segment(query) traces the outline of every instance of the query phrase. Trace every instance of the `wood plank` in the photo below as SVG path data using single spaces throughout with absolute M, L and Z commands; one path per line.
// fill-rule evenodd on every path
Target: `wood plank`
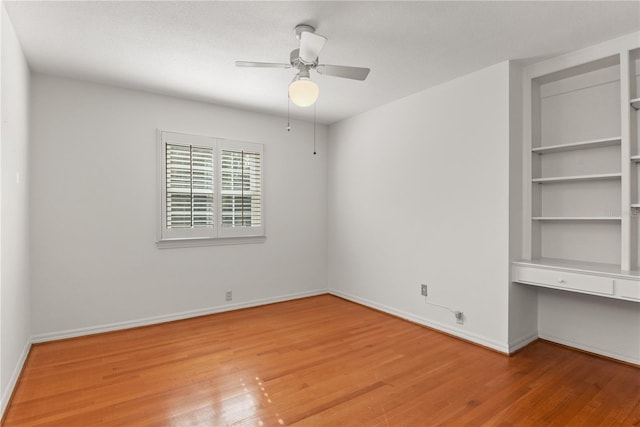
M 632 425 L 640 423 L 640 369 L 538 340 L 510 357 L 329 295 L 310 298 L 128 330 L 34 345 L 2 426 L 107 426 L 222 425 L 305 426 L 328 425 L 352 426 L 475 425 Z

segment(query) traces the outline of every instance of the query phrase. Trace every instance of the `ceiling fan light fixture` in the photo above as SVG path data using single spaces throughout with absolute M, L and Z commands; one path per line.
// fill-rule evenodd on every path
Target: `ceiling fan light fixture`
M 365 80 L 370 72 L 369 68 L 322 64 L 319 63 L 319 56 L 327 40 L 325 36 L 315 33 L 315 28 L 307 24 L 300 24 L 294 29 L 294 33 L 299 40 L 299 47 L 291 51 L 289 57 L 290 63 L 255 62 L 249 61 L 236 61 L 236 67 L 289 68 L 297 69 L 298 73 L 288 87 L 289 100 L 299 107 L 308 107 L 314 105 L 319 95 L 319 86 L 310 79 L 310 71 L 314 70 L 319 74 L 361 81 Z
M 300 107 L 307 107 L 313 105 L 319 97 L 319 86 L 308 77 L 298 77 L 291 82 L 288 89 L 289 97 L 294 104 Z

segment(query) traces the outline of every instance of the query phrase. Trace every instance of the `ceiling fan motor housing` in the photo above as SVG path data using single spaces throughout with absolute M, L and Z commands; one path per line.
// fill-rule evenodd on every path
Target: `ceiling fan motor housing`
M 312 69 L 316 67 L 318 63 L 318 58 L 316 58 L 314 62 L 310 63 L 307 63 L 300 58 L 300 54 L 299 53 L 300 49 L 295 49 L 291 51 L 290 56 L 290 62 L 292 66 L 292 67 L 300 69 L 301 66 L 304 66 L 309 69 Z
M 300 41 L 298 49 L 294 49 L 290 54 L 289 64 L 283 63 L 258 62 L 248 61 L 236 61 L 236 66 L 241 67 L 284 68 L 296 68 L 298 72 L 294 80 L 310 80 L 309 74 L 310 70 L 314 70 L 320 74 L 362 81 L 366 79 L 369 73 L 370 69 L 366 68 L 336 65 L 319 64 L 319 55 L 322 50 L 327 39 L 326 37 L 315 33 L 315 27 L 305 24 L 300 24 L 294 28 L 294 34 Z

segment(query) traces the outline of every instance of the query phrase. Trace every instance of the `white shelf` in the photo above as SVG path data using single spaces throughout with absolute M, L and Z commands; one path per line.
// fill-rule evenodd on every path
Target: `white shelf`
M 640 208 L 640 203 L 634 203 L 636 204 L 631 204 L 631 208 Z
M 637 163 L 640 162 L 640 155 L 635 155 L 631 157 L 631 160 Z
M 622 217 L 609 217 L 611 216 L 603 217 L 578 217 L 574 216 L 568 217 L 546 217 L 532 217 L 532 220 L 537 221 L 621 221 Z
M 519 259 L 512 262 L 513 265 L 529 267 L 543 268 L 548 270 L 565 271 L 615 277 L 625 279 L 640 280 L 640 271 L 636 270 L 621 270 L 620 265 L 589 262 L 551 258 L 540 258 L 529 260 Z
M 614 137 L 592 140 L 575 142 L 550 146 L 533 148 L 531 152 L 538 154 L 548 154 L 560 152 L 584 149 L 593 148 L 605 147 L 617 145 L 621 144 L 621 137 Z
M 630 102 L 631 106 L 636 110 L 640 110 L 640 98 L 634 98 L 636 99 L 631 99 Z
M 558 177 L 538 178 L 532 179 L 532 182 L 541 184 L 548 183 L 572 182 L 583 181 L 600 180 L 617 179 L 621 179 L 622 175 L 621 173 L 611 173 L 609 174 L 600 174 L 584 175 L 574 176 Z

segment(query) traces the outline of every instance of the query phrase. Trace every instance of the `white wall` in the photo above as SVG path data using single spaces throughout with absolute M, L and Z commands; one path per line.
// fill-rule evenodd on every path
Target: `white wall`
M 521 259 L 523 255 L 523 163 L 523 74 L 521 66 L 512 62 L 510 66 L 509 97 L 510 95 L 509 107 L 510 111 L 509 124 L 510 141 L 509 148 L 510 161 L 509 196 L 510 223 L 509 232 L 509 260 Z M 524 346 L 538 337 L 538 310 L 537 306 L 538 296 L 535 288 L 509 282 L 509 340 L 510 350 L 514 351 Z
M 617 300 L 576 293 L 539 288 L 538 292 L 539 300 L 538 328 L 540 337 L 555 342 L 636 364 L 640 363 L 640 308 L 637 302 Z
M 386 105 L 331 126 L 329 155 L 329 288 L 334 293 L 443 330 L 501 351 L 508 352 L 509 213 L 509 62 L 504 62 Z M 429 284 L 429 300 L 464 312 L 465 325 L 456 325 L 454 316 L 446 310 L 426 304 L 420 293 L 420 283 Z
M 326 127 L 318 125 L 318 156 L 312 154 L 312 123 L 292 122 L 293 131 L 286 133 L 286 119 L 125 89 L 35 74 L 32 78 L 32 288 L 33 330 L 36 340 L 45 339 L 176 317 L 277 300 L 326 291 L 327 236 Z M 156 128 L 173 131 L 265 143 L 265 167 L 266 243 L 171 249 L 159 249 L 154 245 L 158 197 L 156 183 Z M 225 290 L 233 290 L 233 303 L 225 303 Z
M 29 250 L 29 169 L 28 165 L 29 147 L 29 93 L 30 81 L 29 70 L 12 25 L 2 3 L 0 7 L 1 23 L 1 111 L 0 178 L 1 182 L 0 195 L 1 202 L 0 217 L 0 368 L 0 417 L 4 410 L 25 358 L 30 343 Z

